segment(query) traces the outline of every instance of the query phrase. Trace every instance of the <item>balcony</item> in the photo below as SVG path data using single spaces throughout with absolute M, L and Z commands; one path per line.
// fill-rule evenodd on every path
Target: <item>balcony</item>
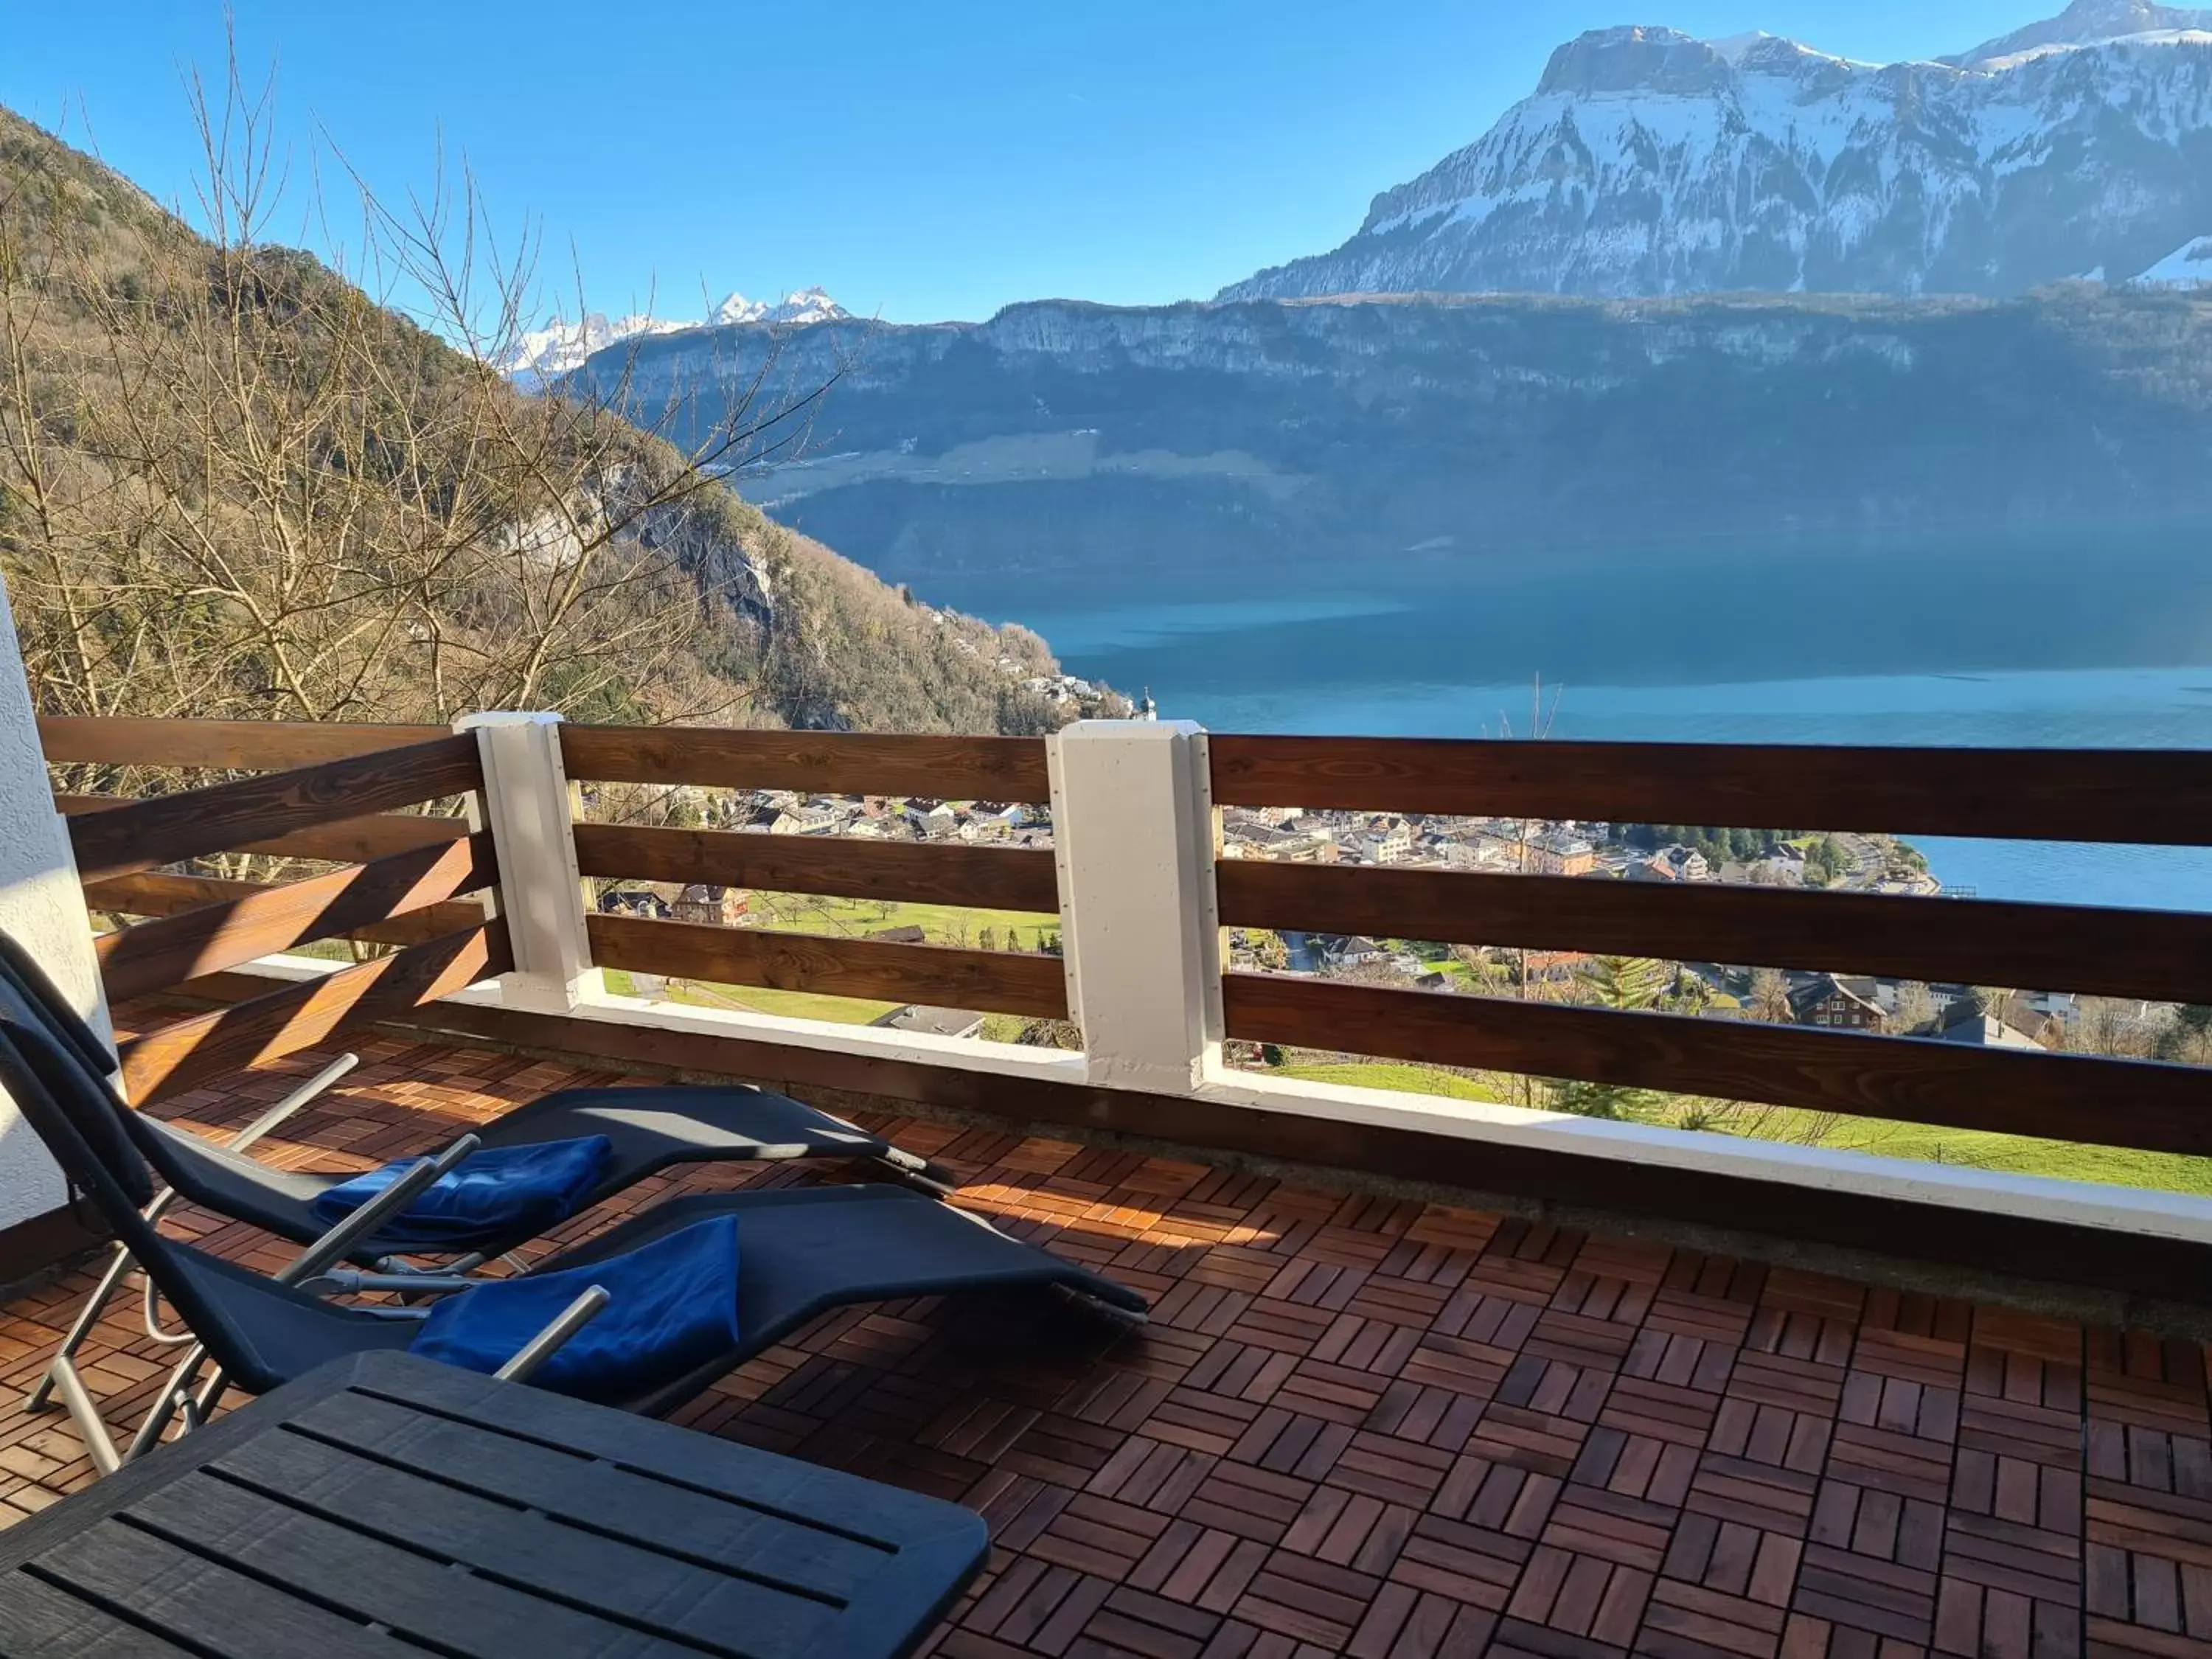
M 574 1080 L 674 1073 L 757 1080 L 878 1124 L 959 1172 L 958 1202 L 1126 1279 L 1155 1298 L 1152 1326 L 1114 1341 L 1029 1310 L 900 1305 L 839 1315 L 732 1375 L 684 1421 L 967 1502 L 994 1523 L 992 1570 L 935 1641 L 945 1655 L 1548 1654 L 2212 1653 L 2212 1431 L 2201 1332 L 2212 1203 L 2187 1194 L 2015 1176 L 1273 1075 L 1227 1064 L 1224 1045 L 1273 1044 L 2165 1153 L 2212 1152 L 2206 1073 L 2195 1068 L 1224 969 L 1224 929 L 1286 929 L 1840 971 L 2211 1004 L 2212 920 L 2189 915 L 1219 858 L 1218 811 L 1243 806 L 1677 823 L 1795 823 L 1936 834 L 2197 844 L 2211 838 L 2212 756 L 1750 750 L 1240 738 L 1161 726 L 1079 727 L 1049 741 L 597 729 L 495 716 L 441 731 L 50 720 L 43 728 L 88 908 L 128 919 L 94 944 L 133 1100 L 212 1131 L 240 1124 L 339 1046 L 368 1061 L 270 1152 L 321 1168 L 369 1164 Z M 1034 805 L 1050 815 L 1051 848 L 761 834 L 611 819 L 668 792 L 762 789 Z M 586 896 L 608 880 L 946 906 L 1038 917 L 1063 955 L 605 915 Z M 1072 1022 L 1079 1052 L 615 994 L 610 971 Z M 0 1427 L 0 1502 L 27 1510 L 90 1479 L 60 1419 L 14 1416 Z M 0 1338 L 11 1382 L 27 1384 L 86 1277 L 69 1268 L 9 1303 Z M 158 1359 L 131 1310 L 111 1316 L 88 1373 L 118 1400 L 149 1386 Z M 82 1242 L 51 1211 L 0 1237 L 12 1279 Z M 174 1222 L 246 1256 L 264 1241 L 188 1212 Z M 211 856 L 243 854 L 251 874 L 206 874 Z

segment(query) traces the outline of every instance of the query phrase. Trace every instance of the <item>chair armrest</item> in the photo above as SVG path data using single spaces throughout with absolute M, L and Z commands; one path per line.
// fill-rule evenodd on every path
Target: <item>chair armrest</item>
M 581 1294 L 493 1374 L 501 1381 L 525 1382 L 563 1345 L 609 1304 L 611 1295 L 603 1286 L 592 1285 Z
M 418 1194 L 448 1172 L 476 1149 L 478 1138 L 466 1133 L 438 1155 L 420 1159 L 390 1186 L 319 1238 L 276 1276 L 277 1282 L 291 1286 L 314 1277 L 343 1256 L 356 1242 L 373 1236 L 387 1218 L 398 1212 Z
M 357 1054 L 344 1053 L 232 1137 L 226 1144 L 229 1151 L 245 1151 L 285 1121 L 359 1064 Z

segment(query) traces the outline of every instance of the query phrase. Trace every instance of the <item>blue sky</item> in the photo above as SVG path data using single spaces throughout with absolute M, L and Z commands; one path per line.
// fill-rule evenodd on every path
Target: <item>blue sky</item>
M 1629 21 L 1666 23 L 1711 38 L 1759 27 L 1878 61 L 1957 52 L 2062 8 L 2060 0 L 1395 0 L 1389 6 L 1308 0 L 789 0 L 779 6 L 577 5 L 564 0 L 234 0 L 241 59 L 253 77 L 276 64 L 280 115 L 300 178 L 319 128 L 386 193 L 428 187 L 439 155 L 467 157 L 502 222 L 540 222 L 550 255 L 543 270 L 568 289 L 572 246 L 593 307 L 619 313 L 653 293 L 663 315 L 697 314 L 702 289 L 773 295 L 818 283 L 854 310 L 902 321 L 981 317 L 1015 300 L 1052 296 L 1144 304 L 1208 295 L 1261 265 L 1334 246 L 1355 228 L 1370 197 L 1475 138 L 1534 83 L 1552 48 L 1583 29 Z M 215 0 L 0 0 L 0 102 L 94 148 L 164 201 L 187 198 L 194 161 L 181 80 L 191 65 L 220 75 L 224 10 Z

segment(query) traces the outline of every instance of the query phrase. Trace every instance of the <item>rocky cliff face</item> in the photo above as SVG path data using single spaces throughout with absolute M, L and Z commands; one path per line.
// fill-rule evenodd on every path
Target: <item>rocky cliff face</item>
M 1415 292 L 1530 292 L 1613 297 L 1735 290 L 2009 295 L 2073 276 L 2136 277 L 2212 227 L 2212 15 L 2124 0 L 2080 0 L 2064 15 L 1945 62 L 1870 65 L 1765 34 L 1709 43 L 1665 28 L 1622 27 L 1588 34 L 1557 52 L 1534 94 L 1514 107 L 1486 137 L 1375 200 L 1359 232 L 1336 251 L 1264 271 L 1224 291 L 1224 300 Z
M 1743 297 L 1611 302 L 1521 297 L 1251 302 L 1129 310 L 1054 301 L 1015 307 L 983 325 L 905 328 L 829 324 L 785 338 L 768 373 L 800 388 L 846 369 L 821 408 L 810 459 L 740 483 L 750 498 L 890 577 L 921 584 L 973 579 L 1080 577 L 1089 587 L 1272 584 L 1307 586 L 1559 547 L 1644 551 L 1718 539 L 1774 549 L 1798 541 L 2095 525 L 2105 534 L 2177 519 L 2212 523 L 2212 296 L 2075 284 L 2020 301 Z M 763 369 L 735 331 L 654 340 L 606 364 L 645 402 L 740 393 Z

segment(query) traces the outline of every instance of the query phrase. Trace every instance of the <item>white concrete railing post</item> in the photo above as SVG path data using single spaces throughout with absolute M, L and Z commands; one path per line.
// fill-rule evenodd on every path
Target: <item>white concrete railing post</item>
M 1096 1085 L 1170 1093 L 1191 1093 L 1218 1069 L 1221 1026 L 1219 930 L 1212 873 L 1217 831 L 1211 800 L 1205 732 L 1189 722 L 1084 721 L 1048 740 L 1054 828 L 1070 1007 L 1083 1032 L 1089 1079 Z
M 109 1030 L 92 933 L 65 822 L 55 809 L 27 677 L 4 590 L 0 588 L 0 927 L 39 963 L 64 995 L 106 1036 Z M 0 1234 L 56 1211 L 68 1201 L 68 1190 L 61 1172 L 11 1100 L 0 1093 Z
M 558 714 L 492 712 L 465 715 L 454 721 L 455 731 L 477 734 L 484 775 L 481 811 L 471 805 L 471 823 L 492 834 L 501 874 L 495 908 L 506 921 L 516 968 L 500 980 L 501 1002 L 527 1012 L 564 1013 L 602 994 L 600 976 L 592 964 L 586 925 L 585 891 L 574 851 L 575 803 L 562 759 Z

